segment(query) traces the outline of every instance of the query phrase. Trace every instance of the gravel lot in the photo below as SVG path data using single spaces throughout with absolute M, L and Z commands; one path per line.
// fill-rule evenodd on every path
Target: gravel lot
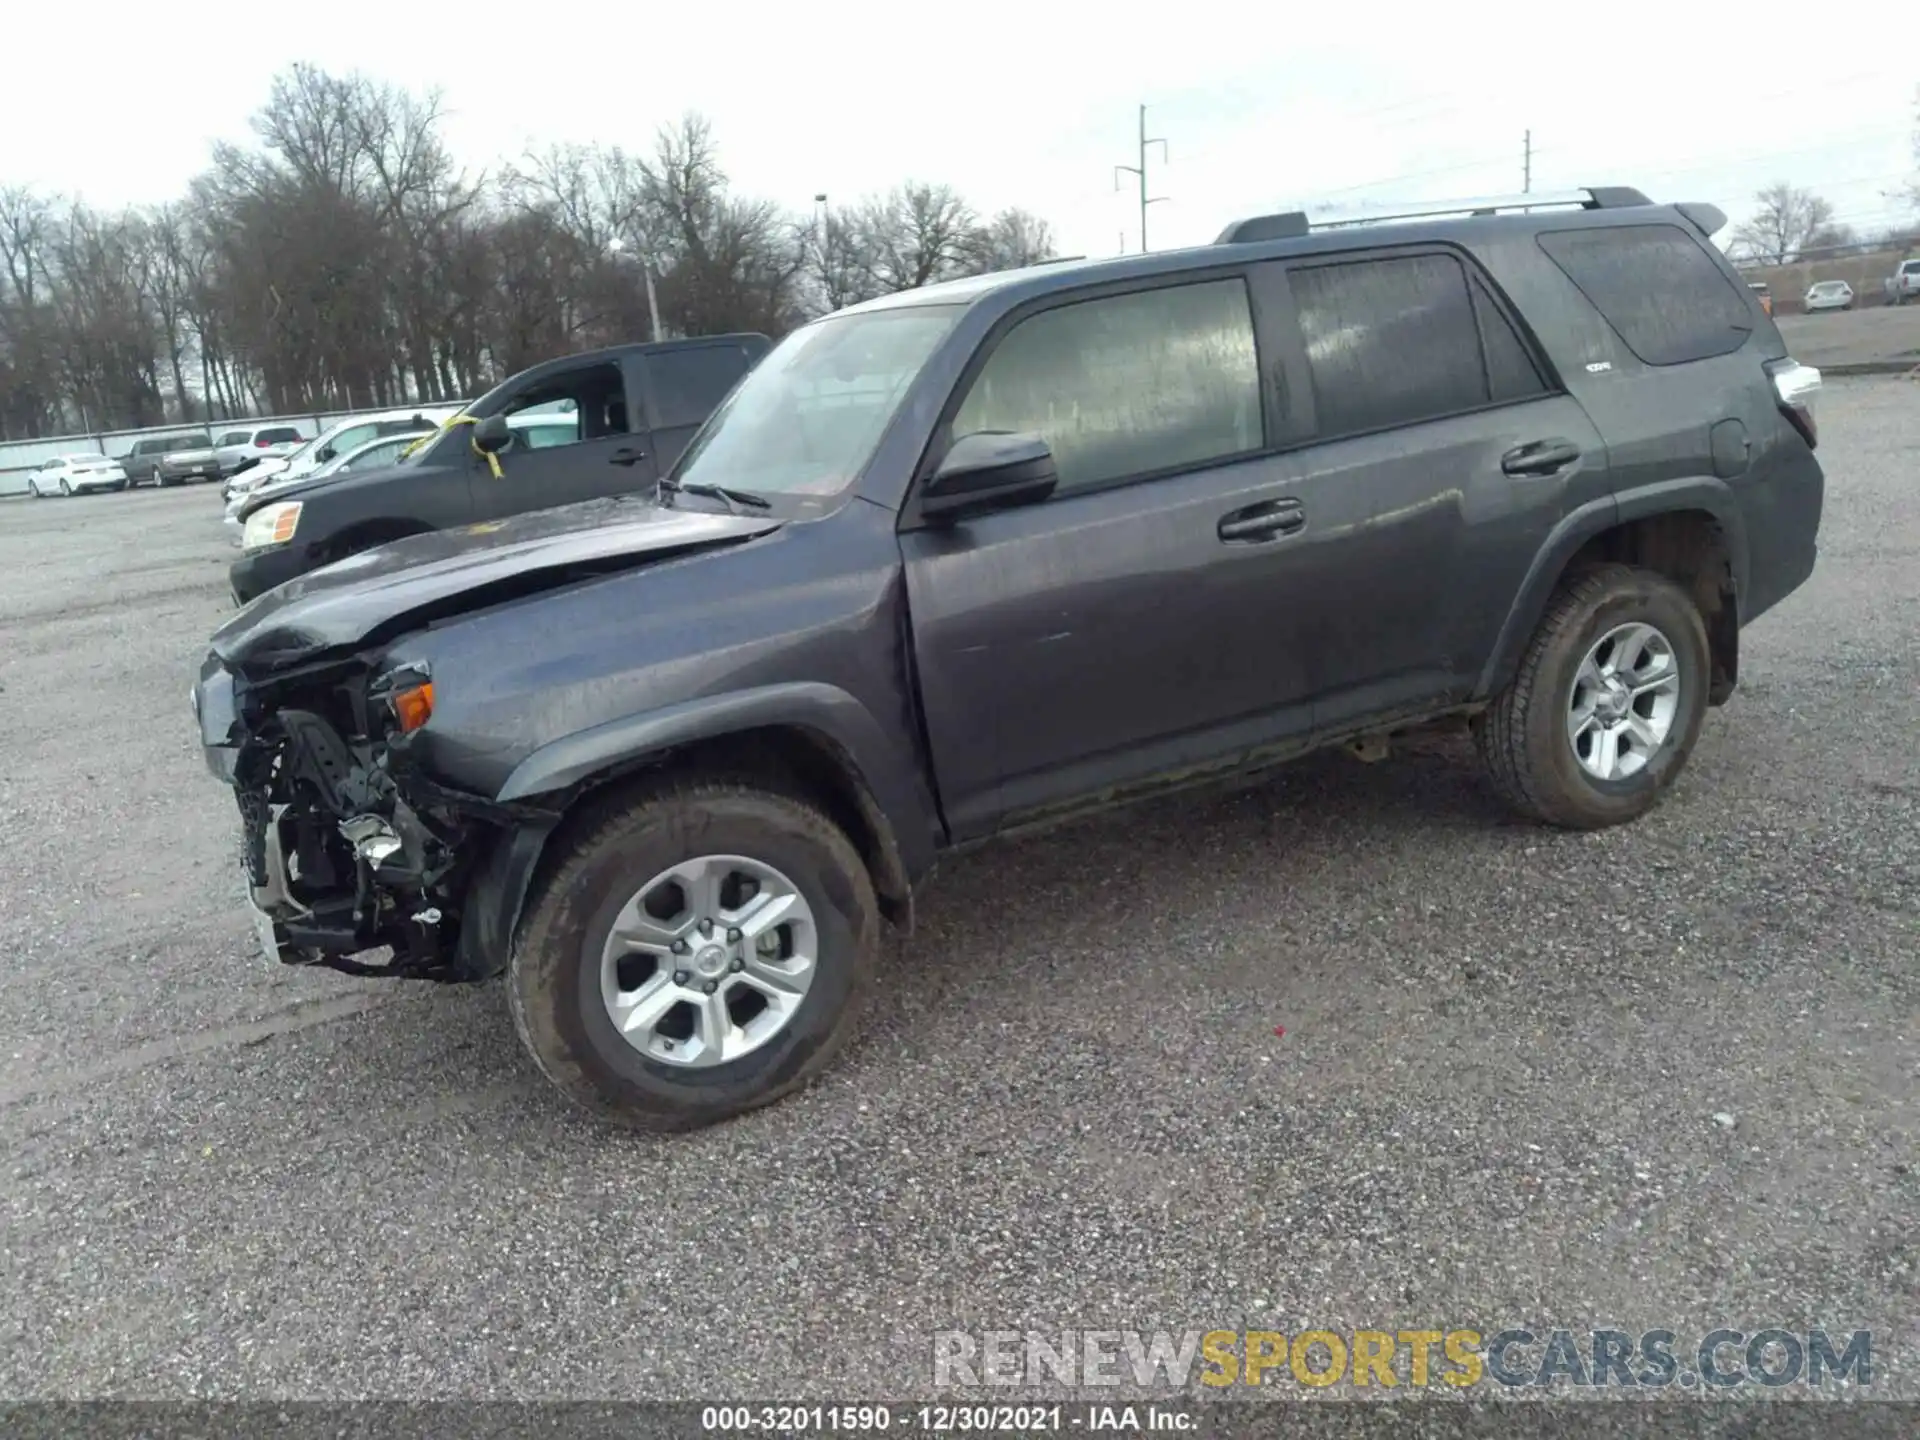
M 935 1328 L 1482 1327 L 1875 1328 L 1876 1393 L 1920 1395 L 1920 1123 L 1920 763 L 1915 750 L 1920 641 L 1920 385 L 1862 379 L 1830 385 L 1823 414 L 1829 502 L 1816 578 L 1747 634 L 1741 693 L 1713 716 L 1679 792 L 1640 826 L 1585 838 L 1507 824 L 1460 751 L 1444 745 L 1377 766 L 1314 759 L 1260 788 L 1160 804 L 952 863 L 927 894 L 918 942 L 889 962 L 864 1037 L 810 1093 L 733 1125 L 671 1142 L 612 1135 L 574 1117 L 522 1059 L 499 992 L 400 987 L 262 966 L 237 900 L 232 803 L 199 766 L 186 694 L 206 633 L 226 612 L 220 509 L 212 488 L 0 506 L 0 851 L 0 1149 L 5 1156 L 0 1393 L 14 1396 L 880 1398 L 927 1394 Z

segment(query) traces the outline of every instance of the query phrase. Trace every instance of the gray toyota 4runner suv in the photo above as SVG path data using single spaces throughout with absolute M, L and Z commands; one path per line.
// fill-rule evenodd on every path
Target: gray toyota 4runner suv
M 1708 238 L 1725 223 L 1718 210 L 1602 188 L 1318 227 L 1294 213 L 1236 222 L 1211 247 L 994 274 L 896 295 L 835 314 L 787 336 L 712 416 L 655 491 L 399 540 L 272 590 L 218 630 L 193 695 L 206 758 L 239 800 L 250 902 L 268 958 L 362 973 L 474 982 L 502 975 L 520 1033 L 545 1074 L 577 1102 L 641 1128 L 694 1128 L 778 1098 L 814 1077 L 850 1032 L 888 923 L 910 929 L 914 892 L 943 850 L 1343 742 L 1367 755 L 1416 725 L 1470 723 L 1494 787 L 1526 817 L 1577 829 L 1633 821 L 1677 780 L 1707 716 L 1734 691 L 1742 630 L 1810 576 L 1824 497 L 1812 402 L 1819 385 Z

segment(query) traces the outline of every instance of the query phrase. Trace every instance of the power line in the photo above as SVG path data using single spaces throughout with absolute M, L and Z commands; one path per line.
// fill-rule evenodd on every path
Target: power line
M 1160 145 L 1163 164 L 1169 163 L 1165 139 L 1149 138 L 1146 132 L 1146 106 L 1143 102 L 1138 108 L 1139 121 L 1138 144 L 1138 165 L 1115 165 L 1114 170 L 1114 187 L 1116 191 L 1120 188 L 1119 176 L 1123 172 L 1133 173 L 1138 179 L 1141 242 L 1140 248 L 1143 255 L 1148 249 L 1147 226 L 1148 207 L 1153 203 L 1159 203 L 1169 197 L 1150 197 L 1148 191 L 1147 164 L 1147 151 L 1150 145 Z

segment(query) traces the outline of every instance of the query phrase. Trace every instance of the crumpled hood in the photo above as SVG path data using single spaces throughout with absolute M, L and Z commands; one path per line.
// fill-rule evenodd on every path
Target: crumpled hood
M 624 495 L 401 539 L 320 568 L 263 594 L 217 629 L 209 644 L 222 661 L 237 668 L 263 670 L 297 662 L 322 652 L 376 642 L 441 616 L 479 607 L 518 589 L 537 590 L 543 577 L 557 585 L 571 573 L 610 572 L 702 548 L 749 539 L 776 530 L 785 522 L 765 515 L 735 515 L 660 507 L 649 497 Z

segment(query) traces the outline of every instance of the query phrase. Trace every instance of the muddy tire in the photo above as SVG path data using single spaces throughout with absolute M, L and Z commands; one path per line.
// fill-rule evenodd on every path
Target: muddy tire
M 703 1127 L 773 1102 L 805 1086 L 828 1064 L 853 1029 L 880 951 L 882 924 L 870 876 L 850 840 L 823 813 L 802 799 L 743 781 L 670 781 L 631 793 L 555 842 L 564 848 L 529 903 L 513 948 L 506 986 L 518 1033 L 544 1074 L 569 1098 L 600 1117 L 643 1131 L 683 1131 Z
M 1530 819 L 1565 828 L 1596 829 L 1629 822 L 1648 812 L 1680 774 L 1697 740 L 1707 708 L 1711 658 L 1704 621 L 1685 591 L 1655 572 L 1612 563 L 1583 571 L 1562 582 L 1528 645 L 1513 682 L 1475 722 L 1477 746 L 1493 786 L 1512 809 Z

